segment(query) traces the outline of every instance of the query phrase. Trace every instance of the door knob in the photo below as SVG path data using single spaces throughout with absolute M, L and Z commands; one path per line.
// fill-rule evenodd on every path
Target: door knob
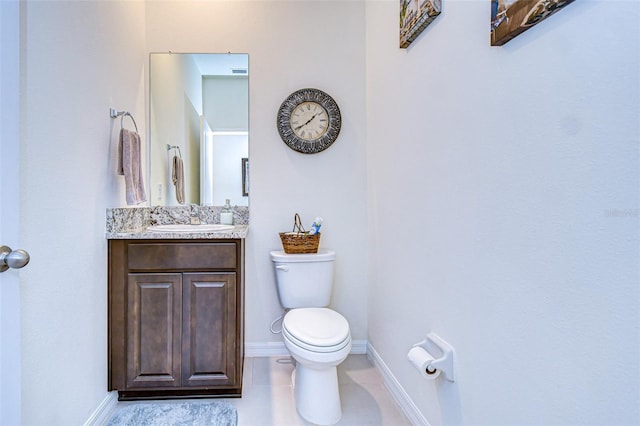
M 23 267 L 29 263 L 30 257 L 28 253 L 24 250 L 20 249 L 14 250 L 7 246 L 0 246 L 0 272 L 4 272 L 10 268 L 18 269 Z

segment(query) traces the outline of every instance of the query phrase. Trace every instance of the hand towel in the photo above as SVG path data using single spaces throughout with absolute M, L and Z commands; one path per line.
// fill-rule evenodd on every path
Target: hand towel
M 176 198 L 179 204 L 184 204 L 185 200 L 184 177 L 184 171 L 183 160 L 178 156 L 174 154 L 172 165 L 172 181 L 175 187 Z
M 147 200 L 144 185 L 141 163 L 141 143 L 139 133 L 122 128 L 120 132 L 118 150 L 118 174 L 123 175 L 125 179 L 126 201 L 128 205 L 139 204 Z

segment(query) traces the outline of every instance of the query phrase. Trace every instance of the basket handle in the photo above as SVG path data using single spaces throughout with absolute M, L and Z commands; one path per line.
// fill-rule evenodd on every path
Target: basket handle
M 298 213 L 295 213 L 294 219 L 294 223 L 292 232 L 297 232 L 298 234 L 302 233 L 306 233 L 306 232 L 302 224 L 301 218 L 300 217 Z

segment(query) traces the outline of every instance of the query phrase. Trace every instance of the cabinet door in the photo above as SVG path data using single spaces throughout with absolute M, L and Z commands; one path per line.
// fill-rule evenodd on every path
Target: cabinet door
M 236 315 L 236 273 L 184 273 L 183 278 L 183 329 L 182 386 L 198 386 L 202 387 L 222 385 L 237 385 L 238 375 L 236 363 L 237 326 Z
M 160 273 L 154 274 L 132 273 L 128 275 L 127 360 L 127 388 L 170 387 L 180 386 L 181 343 L 182 275 L 174 273 Z

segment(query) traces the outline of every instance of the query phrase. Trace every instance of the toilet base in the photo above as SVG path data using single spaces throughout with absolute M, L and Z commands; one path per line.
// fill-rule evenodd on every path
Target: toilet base
M 340 419 L 342 414 L 337 375 L 337 370 L 335 366 L 321 369 L 314 369 L 297 363 L 292 375 L 296 407 L 299 415 L 309 422 L 318 425 L 332 425 L 337 423 Z

